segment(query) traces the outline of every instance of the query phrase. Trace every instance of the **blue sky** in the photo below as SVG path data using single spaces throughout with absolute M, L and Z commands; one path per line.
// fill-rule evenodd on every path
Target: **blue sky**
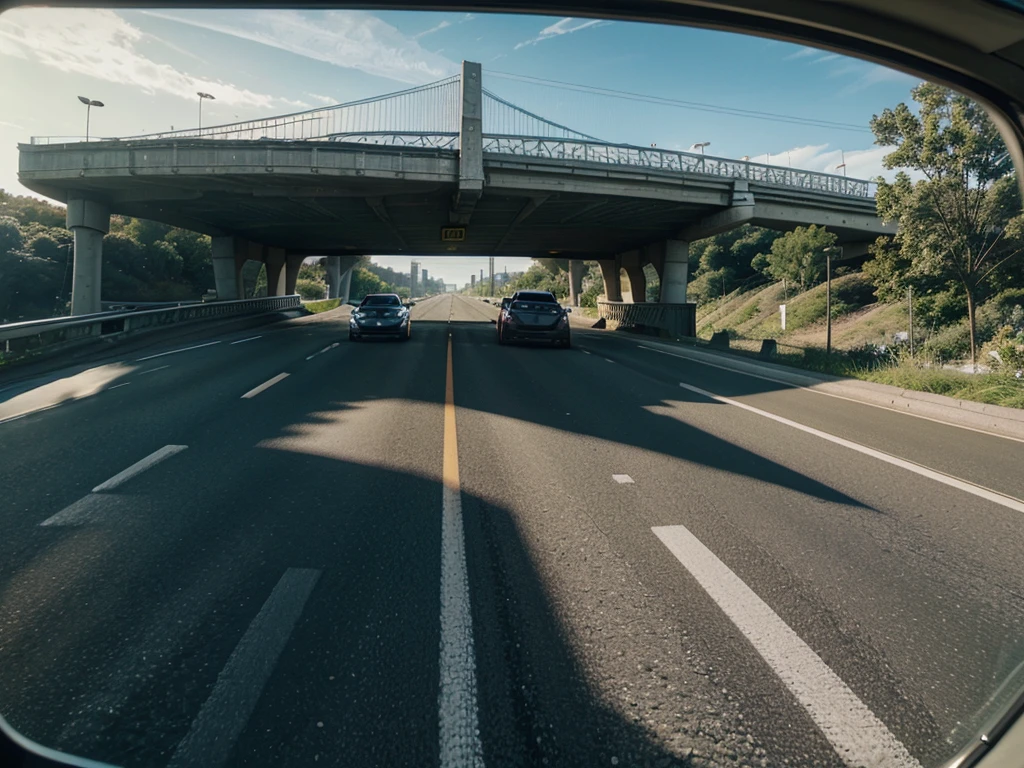
M 27 194 L 17 181 L 17 143 L 35 135 L 82 136 L 86 117 L 77 95 L 105 101 L 106 107 L 92 110 L 92 134 L 112 137 L 196 126 L 199 90 L 217 97 L 204 103 L 204 125 L 280 114 L 382 94 L 456 74 L 463 59 L 482 63 L 485 88 L 529 110 L 604 140 L 682 150 L 709 140 L 708 155 L 739 157 L 829 172 L 845 157 L 848 175 L 863 178 L 885 173 L 880 163 L 886 149 L 875 147 L 867 125 L 872 115 L 909 98 L 914 78 L 862 61 L 770 40 L 695 29 L 555 17 L 413 12 L 206 10 L 141 11 L 16 9 L 0 17 L 0 188 Z M 462 284 L 487 261 L 421 258 L 431 274 Z M 684 108 L 595 93 L 593 87 L 672 99 L 704 106 Z M 766 113 L 836 123 L 835 127 L 764 118 Z M 409 257 L 377 259 L 397 269 L 408 266 Z M 526 260 L 507 259 L 509 270 L 522 268 Z

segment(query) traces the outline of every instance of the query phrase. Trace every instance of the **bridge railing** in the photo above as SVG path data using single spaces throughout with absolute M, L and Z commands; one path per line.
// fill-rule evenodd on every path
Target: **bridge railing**
M 571 160 L 637 167 L 658 170 L 691 173 L 791 187 L 820 192 L 868 198 L 874 197 L 876 187 L 873 182 L 824 173 L 676 151 L 571 139 L 557 139 L 485 134 L 483 141 L 483 152 L 563 160 Z
M 301 307 L 301 301 L 298 295 L 211 302 L 148 310 L 120 312 L 103 312 L 94 314 L 27 321 L 0 325 L 0 352 L 16 353 L 80 339 L 106 337 L 194 320 L 207 319 Z

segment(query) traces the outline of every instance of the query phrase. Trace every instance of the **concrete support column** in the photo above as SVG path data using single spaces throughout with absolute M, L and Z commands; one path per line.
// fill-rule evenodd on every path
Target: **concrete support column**
M 635 303 L 642 303 L 646 301 L 646 277 L 643 267 L 638 265 L 624 266 L 631 286 L 632 301 Z
M 248 243 L 242 239 L 228 236 L 211 238 L 212 259 L 216 291 L 218 300 L 235 300 L 243 298 L 243 292 L 242 269 L 248 257 Z
M 352 275 L 354 267 L 354 261 L 353 265 L 348 267 L 343 273 L 341 277 L 338 299 L 339 298 L 342 304 L 346 304 L 349 301 Z
M 266 247 L 264 259 L 266 267 L 267 285 L 267 297 L 285 295 L 285 274 L 286 254 L 283 248 Z
M 622 302 L 620 271 L 620 265 L 618 259 L 606 259 L 598 261 L 604 282 L 606 301 Z
M 688 276 L 688 242 L 679 240 L 666 240 L 664 244 L 664 258 L 661 276 L 660 301 L 664 303 L 686 303 Z
M 580 295 L 582 292 L 582 282 L 586 269 L 583 261 L 573 259 L 568 261 L 569 288 L 570 304 L 574 307 L 580 307 Z
M 288 255 L 286 259 L 285 276 L 284 295 L 293 295 L 296 291 L 296 284 L 299 270 L 303 262 L 305 257 L 301 255 Z
M 72 198 L 68 200 L 66 215 L 67 226 L 74 234 L 74 252 L 71 315 L 91 314 L 101 311 L 102 250 L 103 237 L 109 230 L 109 207 L 97 201 Z
M 327 256 L 327 277 L 329 293 L 327 298 L 341 298 L 343 304 L 348 298 L 348 292 L 351 281 L 351 273 L 354 266 L 359 260 L 360 256 Z
M 338 298 L 341 285 L 341 256 L 328 256 L 326 259 L 326 276 L 328 287 L 328 299 Z

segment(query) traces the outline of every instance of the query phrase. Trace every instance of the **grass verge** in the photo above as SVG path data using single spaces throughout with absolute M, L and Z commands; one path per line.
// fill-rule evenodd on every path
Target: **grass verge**
M 314 314 L 328 311 L 336 308 L 341 305 L 341 300 L 337 298 L 311 302 L 303 304 L 303 308 Z
M 896 361 L 867 364 L 851 355 L 837 350 L 830 357 L 822 349 L 809 348 L 801 352 L 782 352 L 771 359 L 775 362 L 821 373 L 876 382 L 909 390 L 930 393 L 968 401 L 1014 408 L 1024 409 L 1024 380 L 1015 379 L 1012 374 L 998 373 L 972 374 L 926 366 L 906 358 Z

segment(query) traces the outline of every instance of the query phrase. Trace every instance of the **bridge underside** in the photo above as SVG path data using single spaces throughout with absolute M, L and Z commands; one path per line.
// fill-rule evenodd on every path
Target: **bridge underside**
M 642 285 L 642 267 L 651 263 L 662 277 L 662 302 L 677 303 L 686 301 L 687 243 L 746 224 L 786 229 L 806 223 L 825 226 L 858 253 L 877 237 L 892 232 L 876 218 L 873 199 L 701 173 L 586 160 L 483 153 L 477 170 L 467 175 L 463 154 L 451 149 L 374 146 L 338 142 L 186 140 L 21 147 L 20 180 L 31 190 L 68 203 L 68 225 L 76 233 L 73 306 L 98 308 L 103 234 L 108 230 L 110 213 L 134 216 L 206 233 L 214 238 L 214 268 L 219 296 L 237 298 L 244 261 L 255 259 L 266 263 L 270 296 L 292 291 L 302 257 L 381 254 L 549 257 L 601 261 L 611 298 L 618 294 L 618 268 L 628 271 L 632 285 Z M 463 239 L 443 238 L 442 228 L 462 227 Z
M 852 209 L 850 199 L 805 196 L 772 189 L 737 189 L 740 183 L 725 179 L 680 180 L 678 176 L 576 164 L 572 167 L 519 158 L 485 161 L 485 187 L 465 221 L 465 241 L 442 242 L 441 229 L 456 223 L 452 213 L 458 190 L 457 153 L 433 152 L 411 157 L 407 148 L 397 158 L 319 147 L 319 168 L 295 167 L 294 157 L 282 162 L 280 150 L 299 151 L 295 144 L 280 148 L 273 159 L 263 143 L 251 158 L 232 151 L 233 166 L 223 157 L 189 159 L 181 146 L 173 149 L 180 166 L 168 168 L 160 156 L 150 165 L 128 149 L 122 159 L 105 146 L 106 163 L 73 158 L 54 166 L 63 151 L 56 147 L 23 147 L 20 181 L 34 191 L 65 202 L 78 198 L 103 202 L 113 213 L 159 221 L 216 236 L 233 236 L 307 255 L 406 253 L 420 255 L 544 256 L 553 252 L 590 258 L 632 250 L 670 238 L 690 239 L 748 223 L 785 229 L 803 223 L 822 223 L 846 242 L 869 241 L 886 232 L 873 213 L 871 201 Z M 329 166 L 323 159 L 331 156 L 339 162 Z

